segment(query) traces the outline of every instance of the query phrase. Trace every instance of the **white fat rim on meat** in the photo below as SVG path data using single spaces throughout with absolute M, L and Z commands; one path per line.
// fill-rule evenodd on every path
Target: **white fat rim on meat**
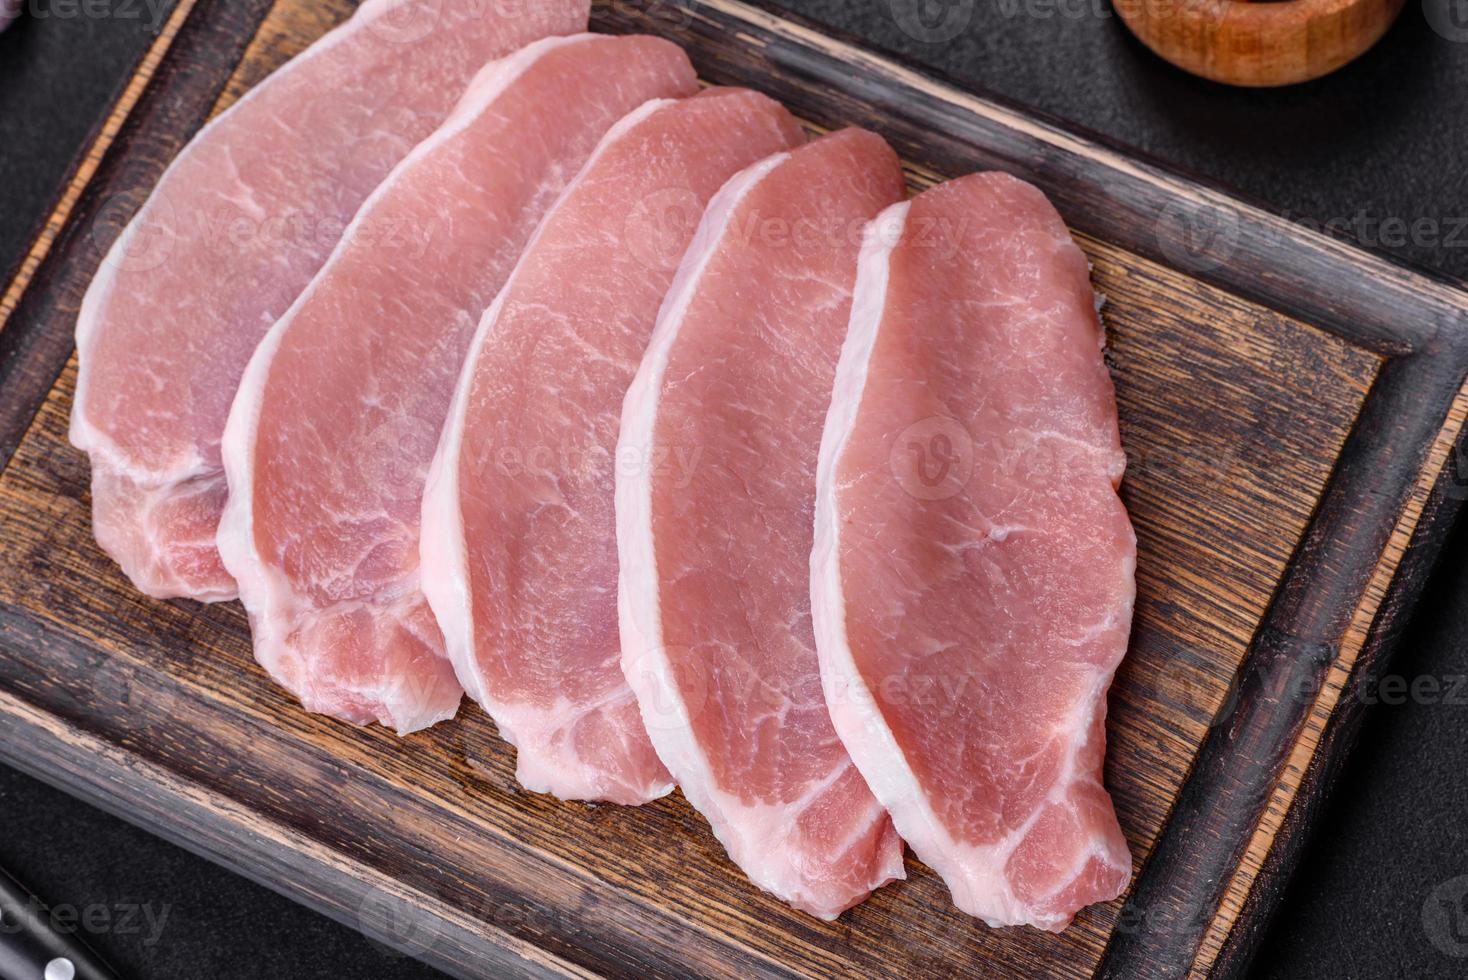
M 321 269 L 280 319 L 271 327 L 249 360 L 227 418 L 221 449 L 229 493 L 221 518 L 216 542 L 225 566 L 238 583 L 241 599 L 252 613 L 256 651 L 276 657 L 286 650 L 284 629 L 278 624 L 293 622 L 303 611 L 282 571 L 265 563 L 255 548 L 253 529 L 253 474 L 259 419 L 273 360 L 299 312 L 329 277 L 379 203 L 424 160 L 463 133 L 536 61 L 558 47 L 593 40 L 594 34 L 544 38 L 482 68 L 443 124 L 399 162 L 362 205 Z M 402 679 L 393 679 L 385 689 L 361 692 L 393 709 L 408 700 Z M 452 717 L 454 712 L 407 720 L 392 714 L 401 735 Z M 312 705 L 312 691 L 295 691 L 309 709 Z M 303 683 L 310 686 L 310 671 L 301 672 Z M 262 665 L 275 674 L 275 665 L 262 660 Z
M 645 464 L 651 459 L 659 403 L 670 355 L 707 267 L 734 226 L 732 220 L 742 201 L 773 171 L 792 156 L 790 152 L 780 152 L 746 168 L 728 181 L 710 202 L 661 307 L 652 337 L 624 402 L 617 453 L 616 506 L 619 561 L 619 627 L 624 675 L 635 692 L 653 746 L 692 804 L 708 818 L 715 836 L 754 883 L 791 903 L 808 907 L 812 899 L 791 889 L 794 863 L 784 849 L 792 816 L 844 774 L 844 766 L 807 791 L 802 800 L 779 806 L 746 804 L 715 786 L 710 759 L 691 733 L 692 720 L 664 648 L 654 530 L 651 517 L 652 467 Z M 841 910 L 819 912 L 820 919 L 833 920 Z M 852 838 L 868 831 L 870 823 L 859 823 Z M 651 705 L 676 717 L 654 716 Z M 873 820 L 882 813 L 873 803 Z
M 196 452 L 193 459 L 167 471 L 141 470 L 134 466 L 111 438 L 86 420 L 92 343 L 98 331 L 102 313 L 116 287 L 118 271 L 133 237 L 145 226 L 154 210 L 160 206 L 158 194 L 152 194 L 116 239 L 99 266 L 79 308 L 75 336 L 78 358 L 78 374 L 69 426 L 69 439 L 76 448 L 104 458 L 112 468 L 143 488 L 183 482 L 206 471 L 205 460 Z M 385 14 L 402 0 L 367 0 L 354 15 L 274 71 L 269 78 L 246 91 L 240 98 L 204 125 L 166 168 L 154 188 L 166 187 L 176 168 L 194 155 L 212 131 L 267 89 L 266 82 L 290 75 L 358 33 L 370 28 L 380 11 Z
M 468 405 L 478 365 L 498 322 L 505 303 L 515 289 L 522 269 L 538 250 L 538 245 L 562 206 L 579 188 L 609 151 L 655 112 L 678 103 L 678 99 L 649 99 L 609 128 L 577 175 L 569 181 L 530 238 L 516 266 L 478 324 L 465 359 L 428 476 L 423 505 L 420 541 L 420 586 L 444 636 L 447 653 L 461 685 L 494 719 L 503 738 L 518 747 L 541 735 L 547 717 L 562 724 L 579 713 L 600 705 L 577 705 L 564 700 L 549 710 L 532 710 L 493 698 L 480 671 L 474 649 L 474 628 L 459 480 Z M 517 779 L 526 789 L 569 798 L 568 794 L 557 791 L 556 774 L 532 768 L 530 754 L 520 751 L 517 755 Z M 670 794 L 674 785 L 671 781 L 654 796 Z
M 842 349 L 818 459 L 814 542 L 811 563 L 812 614 L 823 685 L 835 729 L 874 795 L 888 811 L 900 836 L 944 879 L 958 908 L 985 921 L 991 927 L 1027 925 L 1050 929 L 1065 925 L 1069 917 L 1040 916 L 1014 893 L 1004 875 L 1005 863 L 1033 824 L 1041 808 L 997 844 L 979 847 L 957 842 L 937 818 L 855 662 L 846 633 L 845 602 L 841 577 L 840 518 L 835 474 L 858 419 L 870 361 L 884 316 L 891 255 L 904 234 L 910 201 L 892 205 L 866 227 L 848 331 Z M 1091 697 L 1079 699 L 1070 731 L 1085 731 L 1110 680 L 1102 671 Z M 1048 801 L 1063 802 L 1063 792 L 1076 778 L 1072 765 L 1081 745 L 1074 745 Z M 1116 861 L 1118 856 L 1100 854 L 1094 845 L 1081 853 L 1065 883 L 1074 878 L 1093 855 Z
M 818 457 L 814 536 L 811 564 L 811 595 L 812 619 L 824 691 L 833 724 L 874 796 L 891 814 L 900 836 L 917 846 L 891 808 L 916 794 L 916 782 L 855 667 L 846 638 L 844 607 L 839 562 L 839 522 L 833 482 L 836 466 L 855 424 L 871 355 L 885 301 L 889 255 L 904 230 L 909 202 L 892 204 L 865 227 L 849 323 L 838 363 Z M 865 696 L 856 699 L 848 694 L 859 689 Z

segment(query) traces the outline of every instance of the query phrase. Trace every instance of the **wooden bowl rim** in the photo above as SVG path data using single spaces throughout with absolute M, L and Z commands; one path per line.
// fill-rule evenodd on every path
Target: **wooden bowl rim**
M 1371 48 L 1385 34 L 1405 6 L 1404 0 L 1199 0 L 1111 0 L 1120 19 L 1143 44 L 1165 60 L 1189 73 L 1222 83 L 1251 87 L 1277 87 L 1310 81 L 1339 69 Z M 1275 71 L 1262 68 L 1242 74 L 1196 63 L 1197 41 L 1207 42 L 1225 33 L 1258 35 L 1264 45 L 1288 43 L 1290 37 L 1303 44 L 1317 22 L 1350 25 L 1353 14 L 1358 18 L 1353 37 L 1340 39 L 1332 58 L 1316 71 L 1296 71 L 1286 64 Z M 1169 32 L 1166 25 L 1181 25 L 1181 31 L 1194 40 L 1186 46 L 1177 43 L 1176 26 Z
M 1192 21 L 1228 20 L 1253 26 L 1268 27 L 1276 21 L 1293 25 L 1305 19 L 1333 15 L 1350 9 L 1368 6 L 1380 7 L 1380 0 L 1112 0 L 1114 7 L 1123 20 L 1130 24 L 1137 8 L 1149 8 L 1162 11 L 1172 10 L 1171 18 Z M 1389 20 L 1396 16 L 1393 12 L 1384 19 Z M 1155 14 L 1153 19 L 1168 19 Z

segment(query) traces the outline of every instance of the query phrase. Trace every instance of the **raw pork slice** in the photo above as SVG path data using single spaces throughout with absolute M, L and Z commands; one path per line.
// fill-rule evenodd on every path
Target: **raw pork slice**
M 825 693 L 836 729 L 870 787 L 916 854 L 944 878 L 958 907 L 996 926 L 1025 924 L 1058 931 L 1085 905 L 1117 897 L 1130 878 L 1130 856 L 1102 781 L 1106 692 L 1126 649 L 1134 595 L 1135 537 L 1117 491 L 1125 463 L 1085 258 L 1042 193 L 1007 175 L 987 173 L 950 182 L 883 212 L 863 248 L 853 309 L 820 452 L 812 574 L 813 615 Z
M 540 228 L 477 333 L 434 464 L 424 515 L 424 588 L 442 627 L 459 679 L 518 749 L 518 778 L 526 788 L 567 798 L 637 804 L 669 792 L 672 783 L 647 738 L 635 700 L 621 672 L 618 638 L 613 462 L 621 405 L 655 324 L 657 311 L 706 203 L 732 174 L 761 158 L 801 142 L 799 126 L 781 106 L 751 91 L 713 89 L 691 100 L 647 105 L 615 126 Z
M 232 599 L 237 588 L 217 554 L 214 535 L 226 492 L 218 445 L 240 376 L 259 340 L 318 270 L 361 203 L 401 158 L 443 120 L 481 66 L 541 37 L 585 30 L 589 0 L 538 0 L 502 17 L 481 0 L 367 0 L 352 19 L 290 62 L 209 125 L 181 153 L 103 262 L 83 302 L 76 329 L 80 371 L 71 422 L 71 441 L 92 456 L 94 530 L 98 541 L 142 591 L 159 598 Z
M 896 156 L 879 136 L 848 129 L 750 167 L 730 181 L 712 202 L 666 298 L 651 343 L 625 401 L 617 457 L 624 461 L 671 459 L 694 447 L 699 456 L 686 472 L 675 465 L 620 467 L 616 483 L 622 663 L 628 681 L 647 712 L 647 730 L 662 761 L 737 863 L 756 884 L 815 916 L 832 919 L 902 872 L 902 844 L 837 738 L 825 705 L 810 620 L 809 579 L 817 451 L 850 308 L 862 228 L 881 210 L 904 196 L 904 184 Z
M 225 433 L 223 455 L 231 492 L 219 530 L 219 548 L 250 612 L 257 659 L 308 708 L 359 723 L 375 720 L 405 733 L 454 715 L 462 691 L 444 654 L 442 638 L 418 586 L 418 543 L 423 483 L 475 324 L 506 279 L 536 224 L 610 127 L 643 101 L 696 91 L 694 71 L 680 48 L 659 38 L 581 36 L 542 40 L 484 70 L 444 126 L 411 154 L 368 200 L 326 265 L 260 345 L 246 370 Z

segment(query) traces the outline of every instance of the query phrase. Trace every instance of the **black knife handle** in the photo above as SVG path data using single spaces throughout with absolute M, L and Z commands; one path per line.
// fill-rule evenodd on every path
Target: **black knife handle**
M 49 910 L 9 875 L 0 870 L 0 980 L 118 980 L 104 962 L 75 936 L 59 930 L 54 923 Z

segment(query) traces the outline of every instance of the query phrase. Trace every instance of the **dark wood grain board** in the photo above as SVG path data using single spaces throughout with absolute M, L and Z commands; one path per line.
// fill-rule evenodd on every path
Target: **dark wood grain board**
M 76 366 L 68 357 L 76 304 L 106 245 L 181 144 L 203 121 L 351 11 L 348 0 L 196 0 L 156 49 L 157 76 L 120 113 L 111 150 L 53 219 L 55 240 L 5 296 L 13 312 L 0 330 L 0 442 L 0 756 L 459 975 L 1034 977 L 1232 975 L 1245 962 L 1361 716 L 1351 686 L 1378 673 L 1466 490 L 1452 466 L 1468 406 L 1468 297 L 1453 287 L 1306 232 L 1209 187 L 913 71 L 797 21 L 729 1 L 598 5 L 597 29 L 662 33 L 683 43 L 708 81 L 752 85 L 783 99 L 816 129 L 859 123 L 885 134 L 907 159 L 913 187 L 970 170 L 1001 166 L 1037 183 L 1055 200 L 1096 266 L 1130 466 L 1123 492 L 1139 534 L 1138 602 L 1133 644 L 1110 697 L 1108 779 L 1139 873 L 1127 899 L 1086 910 L 1064 934 L 990 929 L 952 910 L 941 882 L 921 865 L 834 924 L 817 923 L 752 888 L 730 864 L 700 818 L 677 796 L 638 809 L 570 804 L 516 791 L 512 755 L 480 710 L 406 739 L 305 714 L 254 665 L 240 607 L 152 601 L 135 593 L 91 541 L 86 461 L 64 442 Z

